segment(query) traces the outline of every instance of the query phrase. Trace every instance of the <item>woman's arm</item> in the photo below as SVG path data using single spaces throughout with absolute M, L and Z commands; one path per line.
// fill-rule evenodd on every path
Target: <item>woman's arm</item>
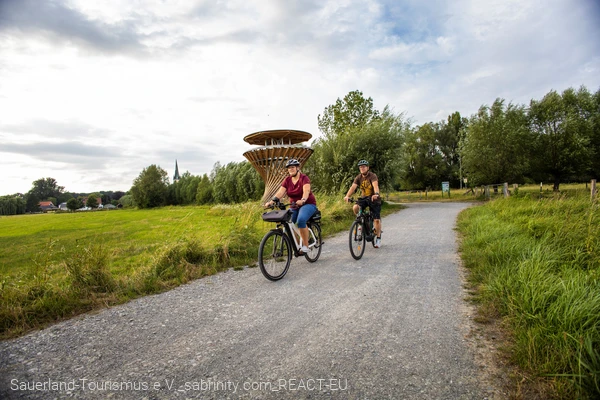
M 303 185 L 303 192 L 302 199 L 296 202 L 296 204 L 302 205 L 306 203 L 310 194 L 311 187 L 310 183 L 308 183 Z
M 278 198 L 276 199 L 280 199 L 286 194 L 286 190 L 285 187 L 281 186 L 275 194 L 274 197 Z M 273 205 L 275 201 L 271 200 L 264 204 L 265 207 L 269 207 Z
M 354 193 L 358 186 L 356 183 L 353 183 L 347 193 L 345 197 L 344 198 L 345 201 L 348 202 L 351 195 Z

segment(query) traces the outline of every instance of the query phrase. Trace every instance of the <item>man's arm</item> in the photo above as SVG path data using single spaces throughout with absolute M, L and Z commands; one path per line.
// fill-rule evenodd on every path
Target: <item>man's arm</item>
M 349 197 L 353 194 L 358 186 L 356 183 L 353 183 L 349 190 L 344 198 L 344 199 L 347 203 L 349 201 Z
M 372 201 L 374 201 L 380 197 L 379 192 L 379 190 L 378 181 L 373 181 L 372 183 L 374 191 L 374 195 L 371 198 Z

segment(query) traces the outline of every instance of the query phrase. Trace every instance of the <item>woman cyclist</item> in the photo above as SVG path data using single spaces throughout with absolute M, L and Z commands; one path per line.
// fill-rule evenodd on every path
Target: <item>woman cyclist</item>
M 284 179 L 280 187 L 271 201 L 265 203 L 265 207 L 270 207 L 277 201 L 287 194 L 291 202 L 295 202 L 297 207 L 293 209 L 292 222 L 297 224 L 302 238 L 303 245 L 299 251 L 303 253 L 308 253 L 309 249 L 307 246 L 309 238 L 308 229 L 306 223 L 317 209 L 315 197 L 311 190 L 310 180 L 307 175 L 301 173 L 299 168 L 300 164 L 298 160 L 294 159 L 287 160 L 286 166 L 289 176 Z

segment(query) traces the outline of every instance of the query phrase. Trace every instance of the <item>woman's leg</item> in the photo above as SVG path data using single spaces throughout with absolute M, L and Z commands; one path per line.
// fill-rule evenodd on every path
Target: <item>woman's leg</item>
M 308 230 L 306 223 L 315 212 L 316 210 L 316 206 L 312 204 L 306 204 L 300 208 L 297 218 L 297 225 L 299 229 L 302 238 L 303 246 L 308 246 L 309 235 Z

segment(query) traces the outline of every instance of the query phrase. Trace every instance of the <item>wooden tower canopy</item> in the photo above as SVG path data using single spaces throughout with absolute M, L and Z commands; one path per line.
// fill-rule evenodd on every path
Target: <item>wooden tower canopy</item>
M 294 158 L 298 160 L 301 168 L 312 154 L 313 150 L 301 144 L 301 143 L 309 140 L 312 136 L 311 134 L 303 131 L 295 130 L 271 130 L 267 131 L 262 131 L 247 135 L 244 139 L 247 143 L 260 146 L 261 147 L 250 150 L 242 154 L 247 158 L 263 179 L 265 183 L 265 191 L 263 195 L 262 202 L 266 202 L 275 194 L 284 178 L 287 177 L 287 171 L 285 165 L 289 159 Z

